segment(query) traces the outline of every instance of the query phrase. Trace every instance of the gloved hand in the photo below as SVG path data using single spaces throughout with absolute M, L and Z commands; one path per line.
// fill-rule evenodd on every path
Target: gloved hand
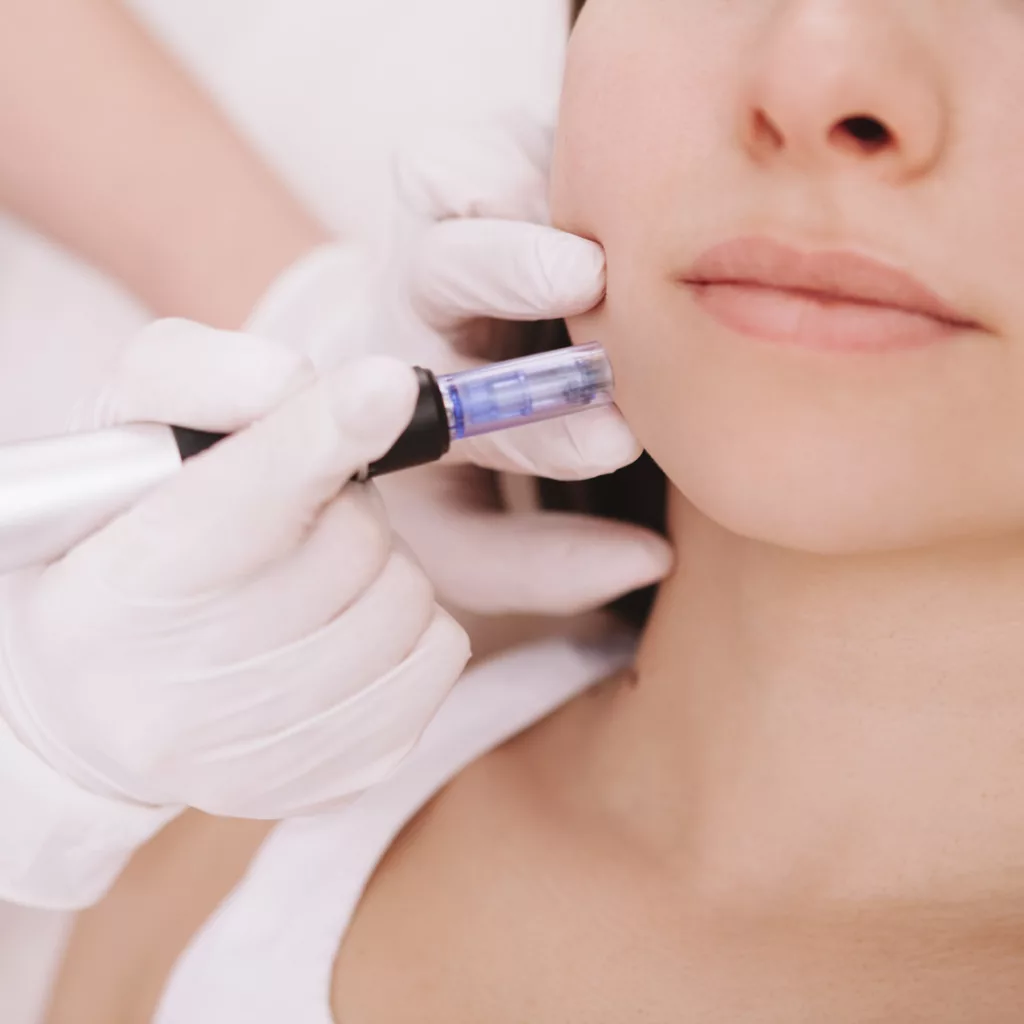
M 603 299 L 605 279 L 604 253 L 596 243 L 547 227 L 547 163 L 552 136 L 534 125 L 510 118 L 485 126 L 462 126 L 411 145 L 396 167 L 402 203 L 386 265 L 354 287 L 352 249 L 333 245 L 313 254 L 282 279 L 260 308 L 261 329 L 300 346 L 318 366 L 326 366 L 358 345 L 445 373 L 474 365 L 474 357 L 508 357 L 516 354 L 515 326 L 498 322 L 560 319 L 588 311 Z M 443 599 L 471 612 L 568 614 L 600 606 L 619 595 L 661 579 L 671 567 L 672 551 L 663 539 L 632 525 L 568 513 L 504 511 L 490 469 L 562 479 L 582 479 L 611 472 L 636 459 L 641 449 L 616 408 L 606 407 L 457 444 L 443 463 L 379 480 L 394 526 L 409 543 Z M 353 301 L 338 302 L 339 295 L 355 298 L 355 290 L 376 293 L 376 301 L 361 308 Z
M 152 814 L 152 808 L 190 805 L 215 814 L 267 818 L 306 814 L 342 801 L 387 774 L 415 742 L 469 659 L 464 631 L 436 604 L 428 578 L 393 539 L 373 485 L 346 482 L 359 467 L 386 452 L 409 420 L 418 388 L 409 368 L 388 358 L 358 359 L 315 382 L 308 362 L 273 342 L 166 320 L 145 331 L 129 349 L 96 405 L 93 426 L 146 418 L 224 432 L 250 426 L 186 464 L 181 473 L 54 564 L 4 579 L 0 620 L 0 715 L 13 736 L 57 774 L 88 793 Z

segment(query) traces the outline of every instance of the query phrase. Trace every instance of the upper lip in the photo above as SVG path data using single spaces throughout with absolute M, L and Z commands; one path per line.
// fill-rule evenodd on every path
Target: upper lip
M 680 279 L 691 285 L 728 284 L 796 292 L 827 302 L 842 302 L 893 308 L 929 317 L 953 326 L 975 328 L 980 325 L 947 303 L 931 290 L 907 273 L 870 258 L 845 250 L 804 252 L 765 238 L 740 238 L 714 247 L 702 254 Z

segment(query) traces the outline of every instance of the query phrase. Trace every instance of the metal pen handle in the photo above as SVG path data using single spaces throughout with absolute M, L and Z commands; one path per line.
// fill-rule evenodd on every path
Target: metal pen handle
M 142 424 L 0 446 L 0 572 L 8 572 L 26 565 L 51 561 L 68 551 L 74 544 L 110 520 L 145 492 L 177 472 L 182 462 L 171 428 L 162 425 Z

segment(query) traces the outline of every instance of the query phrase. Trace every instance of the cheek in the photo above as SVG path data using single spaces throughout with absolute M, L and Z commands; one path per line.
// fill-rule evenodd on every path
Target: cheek
M 732 53 L 736 46 L 710 37 L 683 3 L 671 8 L 645 0 L 592 0 L 570 44 L 552 175 L 551 211 L 556 225 L 599 240 L 608 248 L 627 254 L 656 233 L 667 206 L 678 208 L 670 219 L 678 224 L 678 213 L 685 213 L 686 194 L 680 189 L 680 177 L 700 178 L 706 153 L 721 149 L 722 135 L 728 131 L 729 80 L 735 58 L 714 53 Z

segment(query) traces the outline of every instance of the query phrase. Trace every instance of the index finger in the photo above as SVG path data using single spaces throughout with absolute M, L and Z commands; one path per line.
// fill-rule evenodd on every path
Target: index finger
M 466 219 L 441 222 L 424 233 L 411 274 L 410 299 L 418 314 L 436 331 L 446 332 L 474 319 L 489 318 L 522 321 L 557 319 L 584 313 L 600 302 L 605 290 L 605 263 L 603 249 L 592 241 L 547 227 L 516 221 Z

